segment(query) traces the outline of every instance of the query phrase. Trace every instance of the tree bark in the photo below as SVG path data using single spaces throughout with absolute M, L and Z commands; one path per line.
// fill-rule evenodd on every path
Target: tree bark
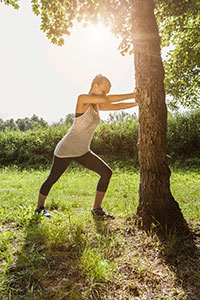
M 158 28 L 154 14 L 154 0 L 132 0 L 132 22 L 133 26 L 132 30 L 133 34 L 132 36 L 134 48 L 134 57 L 135 71 L 136 87 L 139 93 L 139 129 L 138 152 L 140 168 L 139 205 L 137 211 L 137 215 L 142 222 L 143 226 L 146 230 L 150 230 L 153 223 L 168 232 L 175 228 L 181 230 L 187 226 L 178 204 L 173 197 L 170 191 L 170 170 L 167 165 L 166 150 L 167 111 L 165 100 L 164 79 L 164 70 L 161 56 L 160 43 Z

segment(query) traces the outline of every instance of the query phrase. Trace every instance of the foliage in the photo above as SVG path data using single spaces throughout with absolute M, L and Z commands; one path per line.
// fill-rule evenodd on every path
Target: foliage
M 76 1 L 72 0 L 68 1 L 52 1 L 32 0 L 32 4 L 33 12 L 37 15 L 41 15 L 41 29 L 45 32 L 47 36 L 53 43 L 62 46 L 64 43 L 63 34 L 69 34 L 75 20 L 79 22 L 83 21 L 85 26 L 91 22 L 93 23 L 97 23 L 100 15 L 106 26 L 110 26 L 112 32 L 123 38 L 120 47 L 121 53 L 125 54 L 131 46 L 131 21 L 130 23 L 131 15 L 130 13 L 131 9 L 130 0 L 121 0 L 120 2 L 117 0 L 104 1 L 100 0 L 90 1 L 86 0 Z
M 173 101 L 170 100 L 169 103 L 172 108 L 180 104 L 185 107 L 199 107 L 200 89 L 200 38 L 199 34 L 200 22 L 200 4 L 199 0 L 190 0 L 174 1 L 170 0 L 166 1 L 157 1 L 157 18 L 160 24 L 160 31 L 162 39 L 162 44 L 168 46 L 171 45 L 174 49 L 169 51 L 165 63 L 165 68 L 166 74 L 165 85 L 167 94 L 173 97 Z
M 17 130 L 24 131 L 37 128 L 40 127 L 44 128 L 48 127 L 48 123 L 43 119 L 38 117 L 35 115 L 34 115 L 30 118 L 18 119 L 15 121 L 12 119 L 4 121 L 2 120 L 4 119 L 0 119 L 0 130 L 11 129 Z
M 33 130 L 29 130 L 22 132 L 18 130 L 7 130 L 3 132 L 0 132 L 0 150 L 1 154 L 0 159 L 0 164 L 5 165 L 14 164 L 24 166 L 30 166 L 34 165 L 38 166 L 38 167 L 47 163 L 51 160 L 53 154 L 53 150 L 56 144 L 61 138 L 65 134 L 66 128 L 63 126 L 54 126 L 44 129 L 40 128 Z
M 168 122 L 169 126 L 168 127 L 168 141 L 167 145 L 169 154 L 174 157 L 200 157 L 200 110 L 196 110 L 189 113 L 185 113 L 183 114 L 177 113 L 173 115 L 169 115 Z
M 102 122 L 95 132 L 94 139 L 91 146 L 97 153 L 105 155 L 107 152 L 111 155 L 118 156 L 118 159 L 127 157 L 131 157 L 137 159 L 137 149 L 138 127 L 138 121 L 136 116 L 125 113 L 117 114 L 110 115 L 110 119 L 106 122 Z
M 74 120 L 74 114 L 72 113 L 68 114 L 67 114 L 63 123 L 67 126 L 69 125 L 73 125 L 72 124 Z
M 19 0 L 1 0 L 0 2 L 4 2 L 5 5 L 10 5 L 14 7 L 15 9 L 19 9 L 19 3 L 18 5 Z
M 167 0 L 155 0 L 156 8 L 155 13 L 159 24 L 162 46 L 169 45 L 173 46 L 173 50 L 169 51 L 167 59 L 165 63 L 166 76 L 165 83 L 167 93 L 170 97 L 168 101 L 171 108 L 175 108 L 181 104 L 186 107 L 194 108 L 199 106 L 200 86 L 200 50 L 200 38 L 199 34 L 200 18 L 200 4 L 199 0 L 183 0 L 179 1 Z M 69 35 L 74 21 L 83 21 L 85 26 L 91 23 L 97 23 L 100 18 L 121 41 L 118 48 L 123 56 L 127 53 L 132 54 L 134 50 L 133 48 L 132 37 L 134 30 L 132 23 L 132 2 L 129 0 L 115 0 L 103 1 L 98 0 L 92 1 L 84 0 L 78 1 L 72 0 L 68 1 L 64 0 L 49 1 L 37 0 L 31 0 L 33 12 L 37 15 L 41 15 L 41 30 L 46 33 L 51 42 L 60 46 L 64 45 L 64 34 Z M 18 9 L 18 0 L 9 1 L 3 0 L 6 5 L 10 4 Z
M 180 104 L 187 107 L 198 107 L 199 103 L 200 89 L 200 50 L 200 39 L 199 35 L 200 15 L 200 4 L 199 0 L 165 1 L 161 1 L 155 1 L 156 5 L 156 16 L 160 25 L 160 32 L 163 45 L 173 45 L 174 49 L 169 52 L 167 60 L 165 62 L 166 78 L 165 83 L 167 94 L 171 96 L 168 101 L 172 109 Z M 132 40 L 132 34 L 135 32 L 132 24 L 132 6 L 131 1 L 127 0 L 93 1 L 84 0 L 80 1 L 56 1 L 51 4 L 38 0 L 33 0 L 33 11 L 37 14 L 41 14 L 42 23 L 41 27 L 43 31 L 47 32 L 47 36 L 55 43 L 62 45 L 65 40 L 61 37 L 66 31 L 69 35 L 73 20 L 83 21 L 85 25 L 98 22 L 99 18 L 103 21 L 105 25 L 110 27 L 111 32 L 121 39 L 119 50 L 123 56 L 127 53 L 131 54 L 134 52 Z
M 28 167 L 32 166 L 39 167 L 44 166 L 51 163 L 53 152 L 57 143 L 66 133 L 69 129 L 73 120 L 72 114 L 68 114 L 65 119 L 56 124 L 50 125 L 43 127 L 35 127 L 26 131 L 17 129 L 12 129 L 8 128 L 4 130 L 0 131 L 0 153 L 1 151 L 0 162 L 1 166 L 13 165 L 18 165 L 22 167 Z M 91 149 L 98 154 L 103 156 L 108 160 L 124 160 L 128 158 L 132 159 L 132 165 L 138 165 L 137 152 L 138 128 L 138 121 L 137 116 L 122 112 L 111 114 L 107 120 L 101 122 L 96 131 L 91 145 Z M 169 114 L 168 119 L 167 146 L 167 153 L 171 161 L 175 161 L 176 159 L 193 158 L 199 157 L 200 141 L 200 110 L 190 111 L 192 112 Z

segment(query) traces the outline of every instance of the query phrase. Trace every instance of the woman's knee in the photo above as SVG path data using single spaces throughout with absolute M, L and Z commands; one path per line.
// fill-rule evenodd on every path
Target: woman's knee
M 112 175 L 112 170 L 110 168 L 106 168 L 108 169 L 104 170 L 104 172 L 101 172 L 100 176 L 101 176 L 98 182 L 97 189 L 97 190 L 102 192 L 106 192 L 108 186 L 110 181 L 110 179 Z
M 101 177 L 104 178 L 104 179 L 109 181 L 112 175 L 112 169 L 111 168 L 107 168 L 101 173 Z

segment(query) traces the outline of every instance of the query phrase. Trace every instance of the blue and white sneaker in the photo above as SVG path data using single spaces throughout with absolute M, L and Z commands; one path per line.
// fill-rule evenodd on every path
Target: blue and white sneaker
M 38 215 L 43 211 L 42 217 L 43 216 L 50 218 L 51 216 L 51 214 L 47 212 L 47 210 L 43 205 L 42 207 L 35 209 L 35 215 Z

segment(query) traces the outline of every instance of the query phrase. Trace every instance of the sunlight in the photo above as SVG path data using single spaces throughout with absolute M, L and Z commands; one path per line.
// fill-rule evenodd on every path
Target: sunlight
M 34 113 L 42 117 L 50 122 L 58 120 L 70 112 L 74 112 L 77 96 L 81 93 L 88 93 L 92 79 L 98 74 L 102 74 L 108 77 L 112 83 L 112 88 L 111 93 L 125 93 L 133 91 L 134 80 L 133 56 L 121 56 L 118 50 L 120 40 L 111 33 L 110 28 L 105 26 L 99 17 L 97 25 L 89 24 L 85 29 L 82 22 L 74 22 L 70 36 L 64 35 L 65 43 L 63 47 L 59 47 L 51 43 L 44 33 L 39 30 L 41 19 L 36 17 L 32 11 L 31 1 L 21 1 L 20 11 L 13 10 L 3 5 L 0 10 L 0 23 L 4 29 L 2 32 L 2 39 L 0 63 L 1 67 L 1 86 L 0 93 L 1 99 L 4 99 L 4 104 L 1 108 L 0 114 L 4 119 L 9 118 L 31 117 Z M 13 24 L 15 24 L 14 32 L 17 32 L 17 35 L 13 33 Z M 24 38 L 28 34 L 29 43 Z M 21 82 L 24 82 L 23 89 L 21 87 Z M 12 49 L 16 50 L 12 54 Z M 13 102 L 13 98 L 18 100 Z M 10 89 L 11 84 L 14 88 Z
M 72 34 L 65 39 L 65 45 L 61 48 L 56 47 L 47 42 L 46 56 L 51 64 L 57 72 L 63 76 L 68 82 L 73 80 L 73 83 L 86 85 L 88 81 L 88 78 L 92 78 L 94 75 L 99 73 L 106 74 L 114 79 L 117 77 L 119 81 L 129 73 L 128 69 L 132 68 L 132 58 L 127 56 L 126 58 L 121 56 L 117 49 L 119 45 L 119 41 L 101 21 L 97 25 L 90 24 L 85 28 L 83 28 L 83 24 L 76 24 L 72 30 Z M 77 74 L 82 75 L 77 78 Z M 126 63 L 129 65 L 127 69 Z M 119 68 L 121 72 L 118 72 Z
M 82 23 L 75 23 L 70 36 L 66 37 L 64 47 L 58 47 L 53 45 L 46 39 L 45 58 L 47 59 L 49 67 L 53 68 L 53 70 L 63 81 L 62 83 L 65 87 L 66 91 L 70 91 L 70 95 L 63 97 L 63 107 L 68 107 L 68 111 L 74 111 L 75 101 L 78 94 L 83 93 L 87 93 L 89 89 L 91 81 L 97 74 L 102 74 L 108 77 L 112 83 L 112 89 L 111 93 L 124 93 L 131 92 L 134 88 L 134 79 L 133 56 L 123 56 L 119 53 L 118 48 L 120 42 L 102 22 L 95 25 L 89 24 L 85 29 Z M 109 113 L 105 111 L 100 114 L 106 118 Z M 138 108 L 133 108 L 128 111 L 131 112 L 135 112 Z M 62 111 L 58 113 L 61 115 Z M 55 116 L 55 111 L 53 113 Z
M 98 46 L 105 42 L 106 40 L 108 43 L 107 35 L 108 37 L 107 31 L 108 33 L 108 29 L 101 23 L 96 24 L 98 25 L 90 25 L 87 29 L 88 37 L 91 42 L 94 43 Z M 94 44 L 92 45 L 95 46 Z

